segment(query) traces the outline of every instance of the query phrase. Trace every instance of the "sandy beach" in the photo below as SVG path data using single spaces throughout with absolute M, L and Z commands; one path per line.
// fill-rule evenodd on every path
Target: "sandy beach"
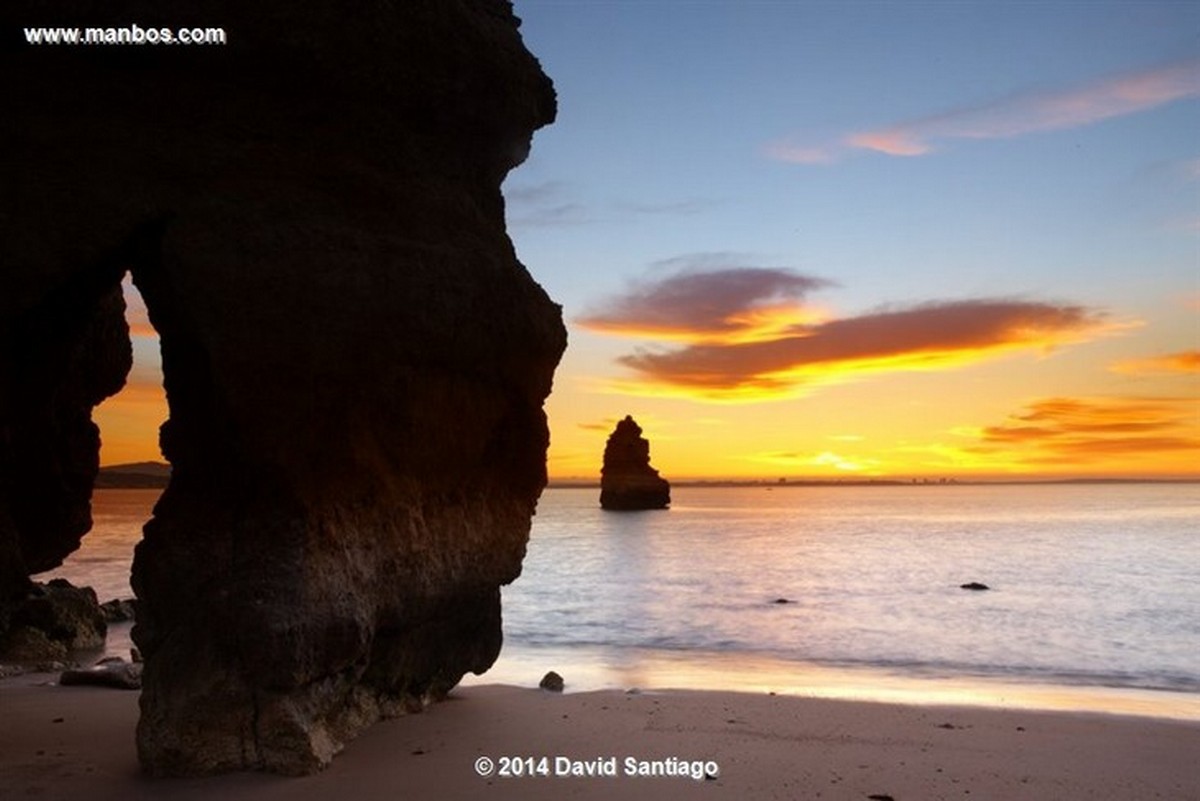
M 380 723 L 350 745 L 325 773 L 300 779 L 248 774 L 181 780 L 149 780 L 139 774 L 134 743 L 138 694 L 124 691 L 47 685 L 53 675 L 28 675 L 0 682 L 0 799 L 210 799 L 356 799 L 656 799 L 708 798 L 751 799 L 1190 799 L 1200 794 L 1200 723 L 1108 715 L 886 704 L 763 694 L 685 691 L 632 693 L 609 691 L 560 694 L 502 685 L 467 686 L 422 714 Z M 592 770 L 616 775 L 571 776 Z M 477 766 L 493 769 L 482 777 Z

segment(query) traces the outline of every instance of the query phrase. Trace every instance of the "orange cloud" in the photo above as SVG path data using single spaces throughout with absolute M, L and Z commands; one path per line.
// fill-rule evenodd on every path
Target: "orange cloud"
M 1190 373 L 1200 372 L 1200 350 L 1186 351 L 1141 359 L 1126 360 L 1113 365 L 1111 369 L 1115 372 L 1134 375 L 1149 374 Z
M 619 358 L 619 362 L 634 370 L 651 394 L 672 394 L 721 400 L 760 400 L 765 396 L 794 394 L 799 388 L 882 371 L 943 369 L 972 363 L 1018 349 L 1046 349 L 1057 345 L 1081 341 L 1113 327 L 1101 313 L 1082 307 L 1020 301 L 987 299 L 936 303 L 898 310 L 887 310 L 810 325 L 796 325 L 772 339 L 743 342 L 702 342 L 673 350 L 641 351 Z
M 589 330 L 616 335 L 691 342 L 722 341 L 751 341 L 770 337 L 794 325 L 798 317 L 804 314 L 800 301 L 812 290 L 832 285 L 830 281 L 798 274 L 784 268 L 724 267 L 705 271 L 689 269 L 651 283 L 636 283 L 626 292 L 578 318 L 576 322 Z
M 781 160 L 799 163 L 824 163 L 834 160 L 837 154 L 848 149 L 864 149 L 897 156 L 915 156 L 932 152 L 936 141 L 947 139 L 986 139 L 1009 138 L 1038 132 L 1076 128 L 1112 118 L 1143 112 L 1178 100 L 1200 96 L 1200 61 L 1193 60 L 1108 78 L 1087 85 L 1061 91 L 1021 93 L 987 104 L 955 109 L 933 116 L 848 135 L 834 146 L 810 147 L 795 143 L 781 142 L 767 147 L 768 154 Z
M 967 450 L 982 455 L 1017 455 L 1024 464 L 1074 464 L 1083 459 L 1122 456 L 1151 456 L 1200 450 L 1200 429 L 1196 399 L 1167 397 L 1142 398 L 1126 397 L 1103 397 L 1099 398 L 1052 398 L 1036 401 L 1001 425 L 984 428 L 980 433 L 979 445 Z

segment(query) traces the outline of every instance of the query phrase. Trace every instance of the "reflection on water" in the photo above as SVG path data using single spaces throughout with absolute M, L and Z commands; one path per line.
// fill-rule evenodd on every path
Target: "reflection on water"
M 1117 486 L 977 486 L 798 488 L 677 488 L 671 511 L 616 515 L 598 510 L 592 490 L 549 491 L 538 513 L 522 577 L 504 592 L 504 622 L 509 653 L 528 648 L 602 648 L 608 654 L 634 649 L 670 652 L 736 653 L 840 670 L 861 668 L 920 677 L 961 677 L 1200 692 L 1200 488 L 1196 485 L 1125 485 Z M 994 588 L 987 592 L 964 592 L 959 584 L 979 580 Z
M 575 648 L 508 648 L 490 670 L 481 676 L 466 676 L 463 685 L 496 683 L 535 688 L 546 671 L 555 670 L 565 677 L 566 693 L 606 689 L 645 690 L 713 690 L 926 705 L 976 706 L 1106 713 L 1200 721 L 1200 694 L 1114 687 L 1010 681 L 980 677 L 950 676 L 936 678 L 890 672 L 861 666 L 837 668 L 739 653 L 670 652 L 632 649 Z
M 1181 485 L 761 488 L 676 488 L 671 511 L 609 513 L 598 509 L 596 490 L 549 490 L 539 505 L 522 577 L 503 591 L 505 653 L 481 681 L 534 685 L 548 669 L 563 673 L 571 687 L 675 687 L 765 690 L 862 698 L 1096 709 L 1200 718 L 1200 485 Z M 153 490 L 105 490 L 95 493 L 95 529 L 56 575 L 95 587 L 100 598 L 128 597 L 131 554 L 158 493 Z M 963 592 L 958 586 L 972 580 L 991 585 L 989 592 Z
M 142 536 L 142 528 L 151 515 L 153 507 L 161 493 L 162 489 L 103 489 L 94 491 L 92 506 L 93 528 L 83 539 L 80 548 L 66 559 L 63 565 L 33 578 L 42 581 L 57 577 L 65 578 L 75 584 L 93 587 L 100 601 L 134 597 L 129 581 L 134 548 Z

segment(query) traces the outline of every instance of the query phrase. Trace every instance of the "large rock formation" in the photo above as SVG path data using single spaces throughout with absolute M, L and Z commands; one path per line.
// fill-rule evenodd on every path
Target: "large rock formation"
M 603 460 L 600 503 L 604 509 L 624 511 L 635 510 L 663 509 L 670 505 L 670 485 L 650 466 L 649 443 L 642 435 L 642 428 L 628 415 L 617 424 L 607 441 Z
M 99 432 L 91 420 L 91 409 L 122 388 L 133 359 L 118 269 L 110 263 L 111 253 L 97 252 L 90 270 L 76 272 L 53 260 L 38 262 L 32 232 L 23 227 L 31 211 L 16 179 L 14 166 L 27 158 L 27 150 L 7 135 L 17 115 L 0 114 L 0 165 L 0 356 L 0 652 L 4 649 L 14 610 L 39 593 L 27 576 L 57 567 L 91 527 L 90 496 L 98 468 Z M 40 224 L 56 248 L 71 247 L 51 217 Z M 5 66 L 0 71 L 5 90 L 22 79 Z M 24 260 L 15 254 L 24 248 L 30 252 Z
M 362 727 L 445 694 L 466 672 L 489 668 L 501 647 L 499 587 L 517 577 L 544 475 L 548 433 L 542 406 L 566 340 L 559 310 L 518 263 L 506 233 L 500 182 L 526 155 L 533 131 L 554 118 L 554 89 L 522 44 L 507 0 L 415 0 L 350 7 L 333 0 L 216 0 L 206 3 L 9 0 L 0 7 L 0 21 L 10 33 L 29 25 L 222 26 L 226 46 L 37 47 L 9 39 L 0 54 L 0 255 L 4 285 L 0 301 L 0 599 L 26 591 L 26 575 L 60 561 L 87 528 L 87 490 L 95 473 L 97 433 L 87 418 L 92 404 L 119 386 L 129 365 L 117 284 L 130 270 L 160 335 L 170 416 L 160 435 L 173 475 L 136 552 L 133 581 L 140 602 L 134 637 L 145 658 L 138 743 L 142 765 L 153 774 L 192 774 L 244 768 L 302 774 L 319 768 Z

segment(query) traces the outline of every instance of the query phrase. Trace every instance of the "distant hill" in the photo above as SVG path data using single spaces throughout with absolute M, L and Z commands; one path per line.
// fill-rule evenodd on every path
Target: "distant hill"
M 165 488 L 172 472 L 169 464 L 154 462 L 139 462 L 101 467 L 94 486 L 101 489 L 117 488 Z

